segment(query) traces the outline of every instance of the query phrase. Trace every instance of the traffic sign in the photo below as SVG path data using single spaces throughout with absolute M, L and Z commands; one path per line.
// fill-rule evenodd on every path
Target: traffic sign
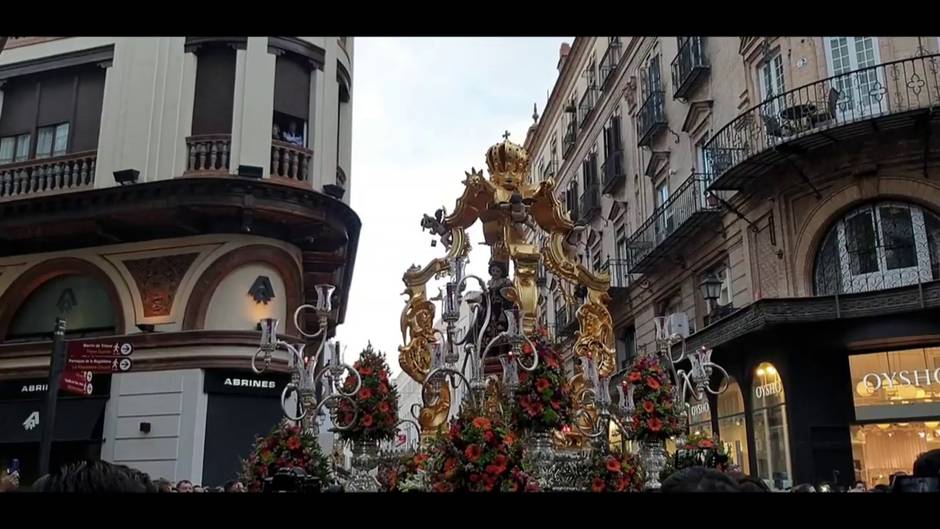
M 67 370 L 72 371 L 86 371 L 92 373 L 120 373 L 130 371 L 133 365 L 131 357 L 134 351 L 133 344 L 126 342 L 103 342 L 90 340 L 88 341 L 73 341 L 68 343 Z
M 68 356 L 130 356 L 134 349 L 132 344 L 128 342 L 107 342 L 85 341 L 72 341 L 68 343 Z
M 69 357 L 67 360 L 67 369 L 71 371 L 89 371 L 93 373 L 121 373 L 130 371 L 133 365 L 131 358 L 127 357 Z

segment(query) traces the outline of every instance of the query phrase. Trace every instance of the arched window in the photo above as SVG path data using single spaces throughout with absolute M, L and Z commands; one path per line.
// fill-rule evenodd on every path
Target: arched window
M 817 295 L 863 292 L 910 285 L 940 279 L 940 258 L 937 253 L 940 240 L 940 217 L 916 205 L 898 202 L 879 202 L 854 209 L 834 223 L 825 237 L 817 255 L 814 273 L 814 286 Z
M 731 465 L 738 465 L 745 474 L 749 473 L 748 447 L 747 436 L 747 421 L 742 393 L 739 384 L 733 380 L 728 383 L 728 388 L 717 397 L 718 432 L 721 442 L 729 455 Z
M 753 424 L 757 467 L 756 475 L 762 479 L 772 481 L 777 488 L 784 489 L 792 486 L 792 474 L 790 466 L 789 437 L 784 388 L 778 371 L 771 363 L 763 362 L 756 369 L 752 387 Z
M 57 317 L 66 319 L 66 335 L 72 338 L 113 335 L 116 331 L 116 310 L 106 287 L 97 279 L 91 276 L 74 274 L 57 277 L 46 282 L 30 294 L 18 309 L 12 321 L 7 334 L 6 341 L 30 341 L 50 338 Z
M 712 421 L 711 408 L 707 398 L 704 398 L 700 401 L 692 401 L 688 411 L 689 423 L 689 430 L 691 434 L 712 436 Z

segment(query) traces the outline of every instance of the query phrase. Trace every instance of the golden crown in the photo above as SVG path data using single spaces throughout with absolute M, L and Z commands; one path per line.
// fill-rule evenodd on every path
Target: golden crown
M 509 141 L 507 133 L 502 142 L 492 146 L 487 150 L 486 161 L 492 181 L 500 185 L 514 186 L 527 181 L 529 166 L 529 158 L 525 149 L 521 146 Z

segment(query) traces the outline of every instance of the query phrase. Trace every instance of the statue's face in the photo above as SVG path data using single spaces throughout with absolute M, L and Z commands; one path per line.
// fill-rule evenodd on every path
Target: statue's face
M 501 267 L 497 265 L 492 265 L 490 268 L 489 272 L 492 278 L 499 279 L 503 277 L 503 273 Z

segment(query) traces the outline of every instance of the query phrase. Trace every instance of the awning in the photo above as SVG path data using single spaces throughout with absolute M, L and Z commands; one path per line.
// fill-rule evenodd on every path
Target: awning
M 56 423 L 53 441 L 79 441 L 100 440 L 102 436 L 104 410 L 107 399 L 97 398 L 60 399 L 56 411 Z M 0 402 L 0 443 L 39 443 L 41 439 L 41 426 L 45 415 L 46 400 L 21 400 Z

